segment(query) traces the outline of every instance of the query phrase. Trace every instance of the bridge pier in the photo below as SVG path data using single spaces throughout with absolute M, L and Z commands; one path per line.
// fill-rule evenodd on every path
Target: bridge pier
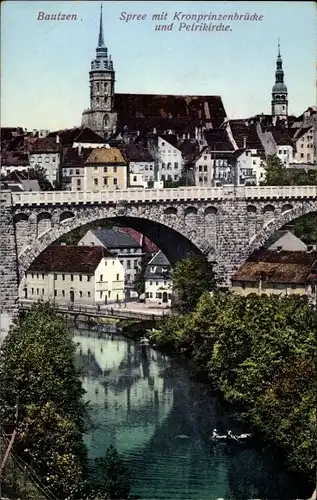
M 13 217 L 12 197 L 10 191 L 1 191 L 0 196 L 0 346 L 8 333 L 10 327 L 14 320 L 18 318 L 19 311 L 18 304 L 18 267 L 16 241 L 15 228 Z

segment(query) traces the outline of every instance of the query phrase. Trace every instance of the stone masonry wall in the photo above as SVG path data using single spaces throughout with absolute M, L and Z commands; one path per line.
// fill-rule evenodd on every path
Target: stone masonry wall
M 15 232 L 15 228 L 13 218 L 11 195 L 10 191 L 1 191 L 0 194 L 0 310 L 1 318 L 0 345 L 8 332 L 11 322 L 18 317 L 18 271 L 17 254 Z

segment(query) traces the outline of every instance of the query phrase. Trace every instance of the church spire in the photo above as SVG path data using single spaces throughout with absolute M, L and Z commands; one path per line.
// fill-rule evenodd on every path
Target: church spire
M 288 93 L 287 88 L 284 82 L 284 78 L 283 63 L 280 50 L 280 41 L 278 37 L 278 52 L 276 61 L 275 82 L 272 89 L 272 99 L 271 103 L 272 109 L 272 116 L 285 120 L 283 121 L 287 120 L 288 110 Z
M 98 47 L 104 47 L 104 43 L 103 26 L 103 22 L 102 9 L 102 5 L 101 3 L 100 20 L 99 34 L 98 39 Z

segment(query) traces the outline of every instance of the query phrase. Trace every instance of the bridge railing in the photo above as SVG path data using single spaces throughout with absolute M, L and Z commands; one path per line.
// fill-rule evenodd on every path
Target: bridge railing
M 125 308 L 122 304 L 122 308 L 118 308 L 114 303 L 113 307 L 110 303 L 108 306 L 103 305 L 100 307 L 93 305 L 82 306 L 74 304 L 55 304 L 54 307 L 58 312 L 70 314 L 79 314 L 101 317 L 112 317 L 132 319 L 137 319 L 152 320 L 157 317 L 160 317 L 169 313 L 169 311 L 163 310 L 160 312 L 146 312 L 132 311 L 131 309 Z M 35 302 L 30 300 L 20 300 L 19 303 L 20 309 L 30 309 Z
M 221 187 L 189 187 L 154 189 L 135 188 L 112 190 L 105 190 L 96 192 L 90 191 L 67 191 L 25 192 L 12 194 L 12 200 L 15 205 L 50 204 L 54 205 L 63 204 L 82 204 L 97 203 L 99 204 L 125 202 L 145 202 L 178 201 L 212 200 L 235 199 L 292 198 L 317 198 L 317 186 L 243 186 L 237 187 L 228 185 Z

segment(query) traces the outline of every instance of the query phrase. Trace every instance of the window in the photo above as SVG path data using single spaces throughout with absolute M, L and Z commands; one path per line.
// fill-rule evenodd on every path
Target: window
M 291 284 L 291 288 L 294 289 L 296 289 L 296 284 Z
M 46 156 L 45 158 L 45 162 L 49 162 L 49 156 Z
M 96 99 L 97 104 L 99 104 L 100 100 L 98 96 Z
M 149 292 L 146 292 L 145 295 L 146 298 L 149 298 Z
M 37 295 L 39 295 L 39 289 L 37 287 Z
M 54 274 L 54 280 L 57 280 L 57 274 Z M 33 272 L 32 274 L 32 279 L 33 277 Z
M 94 166 L 94 171 L 98 171 L 98 166 Z
M 133 176 L 133 182 L 136 182 L 137 180 L 137 176 Z
M 52 159 L 53 162 L 56 162 L 56 158 L 54 156 Z
M 91 278 L 88 274 L 87 277 L 87 282 L 89 282 Z
M 208 170 L 208 166 L 206 165 L 204 165 L 204 172 L 207 172 Z
M 42 273 L 42 279 L 44 279 L 44 273 Z
M 151 298 L 153 298 L 153 293 L 151 291 L 149 294 L 150 299 Z
M 163 161 L 162 165 L 162 169 L 165 169 L 165 163 Z
M 103 296 L 103 291 L 100 291 L 100 298 L 104 297 Z
M 108 185 L 108 179 L 109 178 L 105 177 L 103 179 L 103 185 L 106 186 Z
M 98 179 L 95 178 L 94 181 L 94 185 L 96 185 L 97 187 L 98 183 Z
M 40 155 L 38 158 L 38 162 L 42 162 L 42 158 Z
M 65 297 L 65 290 L 62 290 L 62 296 Z
M 56 298 L 57 294 L 57 290 L 54 290 L 54 295 Z
M 87 293 L 87 297 L 90 298 L 91 294 L 89 290 Z
M 42 295 L 44 295 L 44 289 L 42 289 Z
M 131 269 L 131 260 L 128 259 L 127 262 L 127 269 Z
M 171 154 L 171 150 L 168 150 L 168 154 Z
M 144 167 L 145 171 L 148 171 L 148 166 L 147 165 Z
M 104 281 L 103 280 L 103 275 L 101 273 L 100 278 L 100 282 Z
M 80 175 L 80 170 L 78 169 L 76 169 L 76 175 Z
M 126 281 L 129 282 L 130 282 L 131 278 L 131 275 L 130 274 L 126 274 Z
M 161 292 L 157 292 L 156 294 L 156 298 L 161 299 L 162 297 L 162 293 Z
M 161 145 L 164 146 L 165 146 L 165 142 L 162 142 Z
M 172 166 L 171 162 L 168 162 L 167 165 L 167 169 L 170 170 L 171 168 L 171 164 Z
M 117 274 L 116 277 L 116 281 L 119 281 L 119 274 Z
M 117 180 L 119 180 L 117 178 L 113 178 L 113 185 L 117 185 L 118 184 Z
M 74 278 L 73 274 L 70 275 L 71 281 L 75 280 L 74 279 Z
M 77 186 L 81 186 L 81 179 L 77 179 Z
M 202 172 L 202 165 L 199 165 L 199 172 Z
M 113 168 L 113 173 L 117 173 L 117 168 L 115 165 Z
M 39 279 L 39 273 L 37 273 L 37 279 Z
M 79 277 L 79 281 L 82 281 L 82 275 L 80 273 Z
M 65 274 L 62 274 L 62 280 L 65 281 Z
M 302 152 L 300 155 L 301 158 L 304 158 L 304 154 Z
M 154 285 L 153 284 L 153 283 L 154 282 L 150 281 L 150 286 Z
M 98 93 L 100 89 L 100 85 L 98 81 L 96 84 L 96 89 Z
M 175 181 L 179 180 L 178 179 L 178 175 L 175 175 L 174 178 Z
M 33 296 L 34 293 L 34 288 L 31 288 L 31 292 Z
M 159 283 L 158 282 L 157 280 L 155 284 L 156 284 L 156 285 L 157 287 Z
M 107 166 L 104 166 L 103 171 L 106 172 L 107 172 Z
M 204 176 L 203 180 L 205 181 L 203 182 L 208 182 L 208 177 L 206 176 Z
M 82 298 L 83 294 L 83 292 L 81 291 L 79 291 L 79 297 Z

